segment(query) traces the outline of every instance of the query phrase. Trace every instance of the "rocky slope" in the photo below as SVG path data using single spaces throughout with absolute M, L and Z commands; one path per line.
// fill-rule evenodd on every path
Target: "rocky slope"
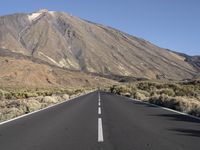
M 196 69 L 200 71 L 200 56 L 189 56 L 185 55 L 186 61 L 196 68 L 198 68 Z
M 41 61 L 37 59 L 28 59 L 30 58 L 19 54 L 11 53 L 5 50 L 0 49 L 1 53 L 0 54 L 0 88 L 19 88 L 23 87 L 32 88 L 47 88 L 51 87 L 66 88 L 74 88 L 93 87 L 106 86 L 114 84 L 116 84 L 116 82 L 111 80 L 96 76 L 86 74 L 86 73 L 81 72 L 77 72 L 64 69 L 44 63 Z
M 172 79 L 179 80 L 187 78 L 191 78 L 198 73 L 197 67 L 186 61 L 186 57 L 159 47 L 142 39 L 132 36 L 112 28 L 86 21 L 62 12 L 56 12 L 45 10 L 41 10 L 31 14 L 17 14 L 0 17 L 0 48 L 8 49 L 14 52 L 18 53 L 42 60 L 56 66 L 70 69 L 107 75 L 111 75 L 130 76 L 138 78 L 161 79 Z

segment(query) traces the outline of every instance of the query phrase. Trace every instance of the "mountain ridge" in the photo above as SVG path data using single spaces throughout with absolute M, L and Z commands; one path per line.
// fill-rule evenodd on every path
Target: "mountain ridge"
M 0 48 L 11 50 L 11 51 L 39 59 L 54 65 L 72 70 L 76 70 L 85 72 L 94 73 L 110 76 L 114 75 L 125 76 L 129 76 L 137 78 L 158 79 L 180 80 L 194 77 L 199 72 L 198 63 L 199 59 L 195 64 L 193 60 L 187 61 L 190 56 L 186 55 L 182 55 L 157 46 L 145 40 L 128 34 L 119 30 L 96 23 L 86 21 L 63 12 L 48 11 L 47 9 L 29 14 L 22 13 L 0 17 Z

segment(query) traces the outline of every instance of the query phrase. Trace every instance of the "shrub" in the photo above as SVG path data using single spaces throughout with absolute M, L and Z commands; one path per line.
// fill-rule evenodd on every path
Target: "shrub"
M 25 94 L 25 98 L 36 97 L 38 96 L 38 94 L 34 92 L 26 92 Z
M 69 99 L 69 93 L 73 95 L 75 97 L 86 91 L 83 89 L 74 90 L 58 89 L 46 89 L 48 90 L 40 89 L 42 90 L 36 89 L 23 89 L 17 90 L 7 89 L 5 90 L 0 90 L 0 95 L 2 100 L 0 100 L 0 121 L 7 120 L 23 114 L 25 114 L 51 105 L 59 102 L 62 101 Z
M 166 95 L 160 95 L 162 96 L 158 96 L 150 97 L 149 102 L 153 103 L 157 105 L 166 107 L 177 110 L 181 110 L 179 109 L 179 105 L 180 105 L 176 98 L 170 97 Z
M 142 100 L 146 100 L 152 103 L 162 106 L 167 107 L 172 109 L 189 113 L 193 115 L 200 116 L 200 84 L 198 83 L 161 83 L 145 81 L 141 81 L 135 83 L 131 85 L 115 85 L 110 87 L 110 92 L 121 95 L 130 96 L 136 99 Z
M 0 100 L 3 99 L 4 95 L 4 91 L 0 89 Z
M 10 109 L 6 108 L 2 109 L 0 113 L 0 120 L 2 121 L 10 119 L 18 116 L 23 114 L 23 111 L 19 110 L 21 109 L 16 108 L 12 107 L 14 108 L 8 108 Z
M 134 98 L 140 100 L 145 100 L 146 98 L 145 94 L 141 92 L 137 91 L 134 95 Z
M 115 92 L 116 88 L 116 85 L 114 85 L 110 87 L 110 92 L 113 93 L 117 93 Z
M 195 116 L 200 117 L 200 105 L 198 104 L 193 104 L 192 107 L 188 112 L 190 114 Z
M 0 100 L 0 108 L 2 108 L 6 107 L 6 102 L 2 100 Z
M 12 93 L 8 92 L 5 92 L 4 94 L 4 98 L 7 99 L 12 99 L 13 98 Z
M 11 107 L 18 108 L 20 105 L 20 101 L 16 100 L 11 100 L 13 101 L 9 101 L 6 105 L 7 108 L 13 108 Z
M 159 91 L 157 91 L 157 94 L 162 95 L 164 94 L 165 95 L 174 97 L 175 95 L 175 93 L 173 89 L 165 88 L 167 89 L 163 89 Z
M 64 100 L 67 100 L 71 97 L 67 94 L 63 94 L 62 97 Z
M 53 103 L 53 104 L 58 102 L 58 101 L 57 97 L 53 96 L 46 96 L 42 98 L 41 102 L 50 104 Z
M 183 97 L 179 97 L 173 98 L 175 97 L 169 97 L 165 95 L 161 95 L 163 96 L 155 96 L 150 98 L 149 101 L 149 102 L 153 103 L 157 105 L 166 107 L 176 110 L 188 113 L 196 116 L 200 116 L 200 102 L 194 99 L 189 100 L 188 98 Z
M 39 110 L 41 107 L 41 103 L 37 102 L 39 101 L 33 100 L 28 100 L 26 104 L 27 110 L 27 112 L 25 113 L 31 112 L 37 110 Z
M 135 94 L 133 93 L 135 93 L 137 89 L 133 86 L 128 85 L 130 86 L 125 85 L 123 86 L 117 86 L 115 85 L 110 87 L 110 92 L 113 93 L 120 95 L 131 96 Z

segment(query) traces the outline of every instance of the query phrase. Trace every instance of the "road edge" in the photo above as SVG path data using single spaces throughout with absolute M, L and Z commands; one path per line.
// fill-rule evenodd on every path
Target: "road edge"
M 117 96 L 122 97 L 129 100 L 138 102 L 148 105 L 160 108 L 161 109 L 162 109 L 176 113 L 186 116 L 190 117 L 194 119 L 200 120 L 200 117 L 197 117 L 186 113 L 175 110 L 165 107 L 154 104 L 147 102 L 139 100 L 124 96 L 115 94 Z M 114 94 L 113 92 L 112 94 Z
M 93 90 L 95 91 L 92 91 L 88 93 L 82 95 L 69 99 L 63 101 L 53 105 L 49 106 L 46 107 L 35 111 L 31 112 L 27 114 L 24 114 L 14 118 L 1 122 L 0 121 L 0 126 L 7 123 L 14 121 L 27 116 L 40 112 L 53 107 L 60 105 L 69 101 L 73 100 L 77 98 L 79 98 L 83 96 L 85 96 L 92 93 L 97 91 L 98 90 Z

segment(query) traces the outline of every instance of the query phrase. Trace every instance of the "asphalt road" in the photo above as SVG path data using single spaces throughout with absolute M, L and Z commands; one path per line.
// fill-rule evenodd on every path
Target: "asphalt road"
M 145 104 L 108 93 L 101 92 L 99 97 L 98 92 L 94 92 L 50 108 L 13 121 L 0 125 L 0 150 L 199 150 L 200 148 L 200 120 L 199 120 L 173 112 L 168 111 L 160 108 Z

